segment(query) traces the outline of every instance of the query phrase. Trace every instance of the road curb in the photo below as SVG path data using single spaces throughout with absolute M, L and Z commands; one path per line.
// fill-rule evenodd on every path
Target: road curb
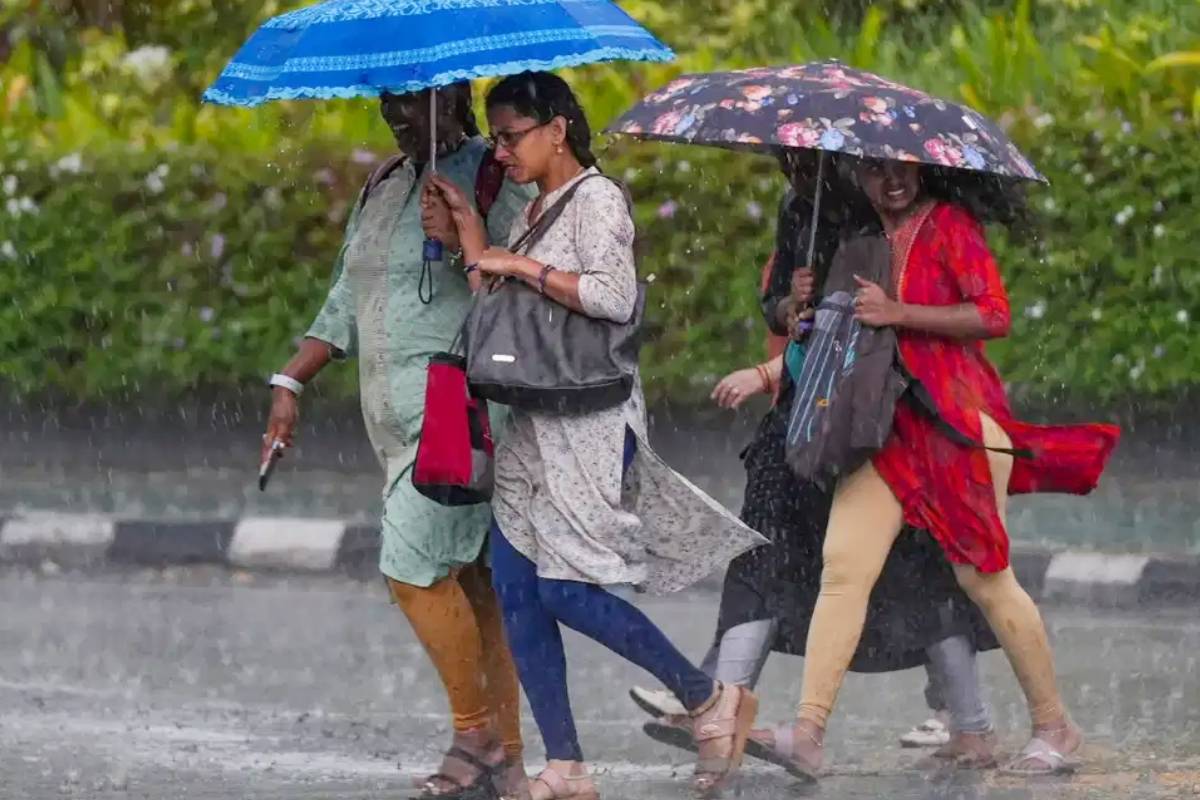
M 0 518 L 0 563 L 40 566 L 48 562 L 72 568 L 121 565 L 155 567 L 209 564 L 250 571 L 346 574 L 366 579 L 378 575 L 379 528 L 340 520 L 278 517 L 247 517 L 236 520 L 156 520 L 124 519 L 91 514 L 38 513 Z M 1200 601 L 1200 558 L 1189 556 L 1056 551 L 1016 547 L 1011 554 L 1013 569 L 1035 599 L 1118 607 L 1191 604 Z M 704 580 L 698 588 L 719 589 L 719 577 Z

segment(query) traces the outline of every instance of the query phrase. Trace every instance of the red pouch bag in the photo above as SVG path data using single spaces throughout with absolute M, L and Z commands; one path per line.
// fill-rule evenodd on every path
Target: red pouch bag
M 457 506 L 488 502 L 492 497 L 494 473 L 494 445 L 486 400 L 472 396 L 467 386 L 465 357 L 451 353 L 438 353 L 431 357 L 428 368 L 423 422 L 412 477 L 414 487 L 423 495 L 442 505 Z

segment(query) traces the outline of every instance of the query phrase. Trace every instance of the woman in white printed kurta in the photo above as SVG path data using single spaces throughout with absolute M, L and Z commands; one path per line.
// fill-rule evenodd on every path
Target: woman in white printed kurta
M 494 581 L 504 614 L 505 630 L 523 686 L 544 741 L 549 764 L 530 789 L 533 800 L 599 797 L 585 767 L 569 703 L 560 624 L 579 631 L 655 675 L 674 693 L 693 718 L 700 757 L 696 769 L 696 787 L 710 792 L 738 767 L 758 702 L 747 689 L 718 685 L 686 659 L 643 613 L 603 588 L 603 584 L 630 583 L 658 592 L 682 588 L 764 540 L 656 457 L 647 444 L 644 400 L 637 380 L 630 398 L 615 407 L 590 413 L 558 415 L 514 409 L 510 429 L 498 450 L 490 548 Z M 463 192 L 449 182 L 436 181 L 457 223 L 468 269 L 519 280 L 543 292 L 546 313 L 576 313 L 625 324 L 634 312 L 637 290 L 633 251 L 634 228 L 623 190 L 596 170 L 587 121 L 567 83 L 548 73 L 526 73 L 502 80 L 488 96 L 488 115 L 498 158 L 516 183 L 537 184 L 541 194 L 513 226 L 510 245 L 553 204 L 574 190 L 557 218 L 523 255 L 487 246 L 481 223 Z
M 514 410 L 511 429 L 498 447 L 493 512 L 504 535 L 517 550 L 537 564 L 538 577 L 603 584 L 632 584 L 656 593 L 679 590 L 708 575 L 762 540 L 727 510 L 661 461 L 647 443 L 645 403 L 639 378 L 629 399 L 617 407 L 582 414 L 560 415 Z M 579 181 L 584 181 L 557 221 L 526 255 L 563 272 L 579 273 L 579 301 L 588 316 L 625 322 L 633 313 L 638 289 L 633 254 L 634 227 L 622 189 L 593 167 L 542 198 L 541 208 L 547 208 Z M 622 503 L 622 462 L 628 426 L 638 443 L 625 483 L 628 490 Z M 528 209 L 515 222 L 509 238 L 514 243 L 529 227 Z

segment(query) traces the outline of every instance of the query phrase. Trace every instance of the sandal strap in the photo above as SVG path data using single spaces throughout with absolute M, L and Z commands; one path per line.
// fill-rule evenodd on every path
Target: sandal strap
M 540 782 L 548 788 L 556 798 L 569 798 L 578 793 L 577 789 L 571 786 L 572 782 L 576 784 L 586 781 L 590 782 L 593 777 L 589 774 L 574 776 L 564 776 L 552 767 L 546 767 L 534 778 L 534 782 Z
M 696 761 L 694 772 L 698 775 L 703 774 L 722 775 L 728 772 L 731 767 L 731 760 L 726 757 L 711 757 L 709 758 L 701 758 Z
M 775 727 L 772 731 L 774 742 L 774 748 L 778 754 L 782 755 L 790 759 L 794 758 L 795 748 L 795 743 L 794 726 L 783 724 Z
M 1046 741 L 1035 736 L 1026 744 L 1017 760 L 1034 759 L 1039 759 L 1053 767 L 1061 766 L 1065 761 L 1065 757 Z
M 456 745 L 449 748 L 444 757 L 449 758 L 454 758 L 467 764 L 478 770 L 483 774 L 491 774 L 501 767 L 488 764 L 476 755 Z
M 735 736 L 737 731 L 737 720 L 733 718 L 724 718 L 707 721 L 700 725 L 698 719 L 694 725 L 694 739 L 698 744 L 712 740 L 726 738 Z
M 425 796 L 435 797 L 445 795 L 457 795 L 479 780 L 478 776 L 470 783 L 465 784 L 459 779 L 445 773 L 439 772 L 426 777 L 421 787 Z M 446 787 L 451 787 L 447 793 L 442 790 Z

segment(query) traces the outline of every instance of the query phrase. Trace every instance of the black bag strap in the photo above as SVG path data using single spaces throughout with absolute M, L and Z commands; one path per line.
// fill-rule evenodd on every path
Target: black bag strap
M 916 409 L 928 417 L 937 431 L 955 443 L 965 447 L 1008 455 L 1015 458 L 1032 459 L 1036 456 L 1031 450 L 1022 448 L 1006 448 L 989 446 L 970 437 L 958 430 L 945 419 L 937 408 L 927 388 L 909 372 L 897 358 L 897 367 L 907 380 L 907 388 L 904 394 Z

